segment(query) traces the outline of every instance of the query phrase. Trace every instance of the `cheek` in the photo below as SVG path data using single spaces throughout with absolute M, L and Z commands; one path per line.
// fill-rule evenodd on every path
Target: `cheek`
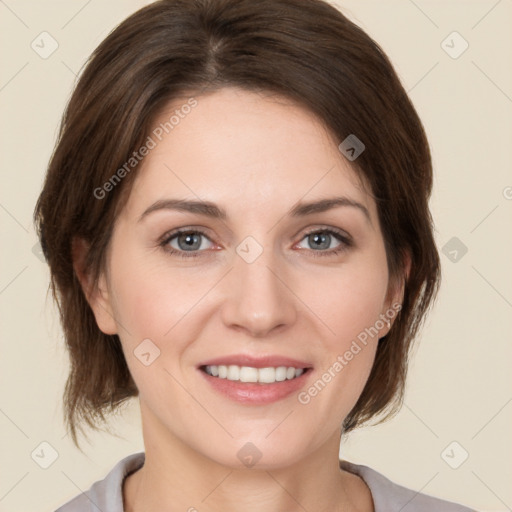
M 385 256 L 381 258 L 377 247 L 375 253 L 368 258 L 358 260 L 354 258 L 353 264 L 342 265 L 337 271 L 332 271 L 317 279 L 308 279 L 306 285 L 311 290 L 319 290 L 315 293 L 307 293 L 307 288 L 303 289 L 301 296 L 307 297 L 306 305 L 316 313 L 326 326 L 326 333 L 325 340 L 331 351 L 346 350 L 352 340 L 359 338 L 364 340 L 366 334 L 370 339 L 379 337 L 375 330 L 376 325 L 378 330 L 383 329 L 382 320 L 379 322 L 379 315 L 385 313 L 385 300 L 388 283 L 388 277 Z
M 171 338 L 175 325 L 182 327 L 181 323 L 188 315 L 193 316 L 194 308 L 215 282 L 210 283 L 203 273 L 189 269 L 173 269 L 162 263 L 156 263 L 149 258 L 140 259 L 128 268 L 118 267 L 112 277 L 113 289 L 115 290 L 114 305 L 116 319 L 125 325 L 134 340 L 141 338 L 154 338 L 160 340 Z M 125 261 L 129 262 L 131 258 L 127 257 Z
M 172 375 L 181 380 L 183 367 L 190 363 L 187 356 L 191 341 L 199 338 L 204 324 L 202 320 L 204 312 L 202 299 L 214 285 L 219 277 L 191 268 L 172 268 L 165 262 L 156 262 L 149 257 L 139 258 L 123 250 L 123 255 L 111 276 L 112 289 L 114 290 L 113 307 L 127 364 L 141 394 L 151 401 L 168 400 L 170 389 L 174 389 Z M 147 367 L 144 363 L 144 357 L 151 362 Z M 151 356 L 142 356 L 149 352 Z M 188 406 L 185 399 L 184 406 Z
M 335 422 L 346 416 L 355 404 L 365 385 L 372 368 L 381 328 L 385 325 L 379 315 L 385 313 L 385 302 L 388 280 L 385 258 L 373 258 L 341 269 L 330 274 L 322 293 L 309 295 L 308 305 L 322 320 L 326 327 L 322 343 L 322 364 L 315 381 L 302 396 L 301 403 L 310 403 L 315 414 L 327 416 L 328 409 L 332 412 L 331 419 Z M 323 281 L 316 279 L 317 287 Z M 374 254 L 379 254 L 377 249 Z

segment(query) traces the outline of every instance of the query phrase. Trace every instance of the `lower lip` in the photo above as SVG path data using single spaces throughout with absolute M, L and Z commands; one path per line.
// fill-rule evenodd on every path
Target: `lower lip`
M 214 377 L 199 369 L 198 370 L 211 386 L 217 391 L 223 394 L 232 400 L 241 403 L 252 405 L 262 405 L 275 402 L 285 398 L 302 388 L 312 369 L 309 369 L 297 378 L 269 384 L 253 383 L 245 383 L 238 381 L 233 381 L 223 378 Z

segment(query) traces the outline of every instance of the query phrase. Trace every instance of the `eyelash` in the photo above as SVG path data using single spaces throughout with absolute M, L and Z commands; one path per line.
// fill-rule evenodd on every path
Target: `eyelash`
M 338 255 L 346 251 L 353 246 L 353 241 L 347 236 L 340 231 L 335 230 L 331 228 L 326 228 L 324 229 L 316 229 L 306 233 L 302 236 L 301 240 L 313 234 L 328 234 L 334 236 L 341 244 L 335 249 L 315 251 L 316 250 L 306 249 L 309 252 L 311 252 L 313 257 L 325 257 Z M 171 240 L 183 234 L 198 234 L 208 239 L 209 239 L 208 235 L 203 231 L 194 229 L 178 229 L 164 235 L 159 243 L 160 246 L 169 254 L 184 258 L 193 258 L 201 256 L 204 250 L 192 251 L 182 251 L 172 248 L 168 245 Z

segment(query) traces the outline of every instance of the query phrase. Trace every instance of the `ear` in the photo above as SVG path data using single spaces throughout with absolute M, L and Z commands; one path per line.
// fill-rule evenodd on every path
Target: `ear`
M 99 328 L 103 333 L 111 335 L 117 333 L 117 327 L 108 290 L 106 277 L 103 271 L 97 283 L 94 283 L 92 277 L 88 272 L 85 264 L 87 255 L 89 250 L 89 246 L 86 241 L 80 238 L 75 238 L 72 242 L 72 255 L 74 271 L 80 283 L 85 296 L 92 310 Z
M 390 280 L 388 291 L 384 305 L 384 309 L 383 313 L 390 323 L 379 333 L 379 338 L 388 334 L 402 306 L 405 290 L 405 285 L 409 277 L 411 266 L 411 260 L 410 253 L 407 251 L 403 253 L 402 260 L 402 268 L 403 270 L 399 276 L 395 277 L 392 281 Z M 387 316 L 386 312 L 391 313 Z
M 390 283 L 390 289 L 388 294 L 387 303 L 388 307 L 392 307 L 395 303 L 402 304 L 404 296 L 405 289 L 405 285 L 409 277 L 411 266 L 411 257 L 409 251 L 405 251 L 402 255 L 402 271 L 400 275 L 395 278 L 393 283 Z

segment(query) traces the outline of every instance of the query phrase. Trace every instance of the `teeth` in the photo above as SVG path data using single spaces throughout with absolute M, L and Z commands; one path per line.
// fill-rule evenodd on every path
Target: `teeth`
M 227 369 L 227 379 L 229 380 L 236 381 L 240 380 L 240 367 L 235 365 L 229 365 Z
M 264 383 L 274 383 L 276 379 L 275 378 L 275 368 L 270 367 L 268 368 L 264 368 L 258 369 L 259 382 Z
M 275 377 L 276 381 L 282 381 L 286 380 L 287 368 L 285 367 L 278 367 L 275 372 Z
M 258 369 L 251 367 L 241 367 L 240 369 L 239 376 L 239 380 L 242 382 L 258 382 L 259 378 L 259 373 Z
M 299 377 L 305 370 L 301 368 L 287 367 L 283 366 L 275 367 L 257 368 L 244 366 L 242 367 L 235 365 L 209 365 L 204 368 L 207 374 L 216 377 L 236 381 L 251 383 L 271 383 L 280 382 L 293 379 Z

